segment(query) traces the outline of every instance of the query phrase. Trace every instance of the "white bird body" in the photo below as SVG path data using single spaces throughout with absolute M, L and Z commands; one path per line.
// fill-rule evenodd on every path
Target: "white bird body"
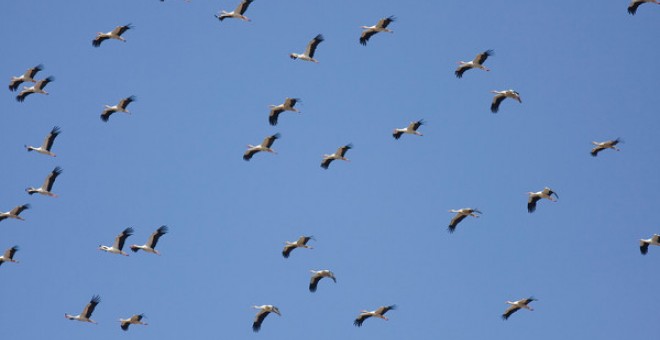
M 390 23 L 397 19 L 393 16 L 388 16 L 390 17 L 380 19 L 376 25 L 372 26 L 361 26 L 361 28 L 365 30 L 361 34 L 359 41 L 361 45 L 366 45 L 371 36 L 381 32 L 394 33 L 393 31 L 387 28 Z
M 108 247 L 104 245 L 99 245 L 99 250 L 114 254 L 120 254 L 126 256 L 130 256 L 125 252 L 123 251 L 123 247 L 126 239 L 133 234 L 134 230 L 130 226 L 121 232 L 115 239 L 113 246 Z
M 332 161 L 337 160 L 341 160 L 349 162 L 351 161 L 345 157 L 346 152 L 354 147 L 350 143 L 348 144 L 338 148 L 336 152 L 330 155 L 327 154 L 323 155 L 323 159 L 321 165 L 322 168 L 327 169 Z
M 146 252 L 152 253 L 157 255 L 161 255 L 159 251 L 155 249 L 158 242 L 159 238 L 168 232 L 167 226 L 163 225 L 156 230 L 150 237 L 145 245 L 131 245 L 130 247 L 133 252 L 138 252 L 138 250 L 142 250 Z
M 25 219 L 18 215 L 21 213 L 21 212 L 30 208 L 30 204 L 23 204 L 25 205 L 18 206 L 12 209 L 11 211 L 7 212 L 0 212 L 0 221 L 5 220 L 3 219 L 11 218 L 20 220 L 25 221 L 23 220 Z
M 511 89 L 507 90 L 499 91 L 494 90 L 490 92 L 496 94 L 493 99 L 491 106 L 491 112 L 496 114 L 499 110 L 499 107 L 502 101 L 507 98 L 510 98 L 522 103 L 519 93 Z
M 274 126 L 277 125 L 279 114 L 285 111 L 290 111 L 300 113 L 298 109 L 294 107 L 297 103 L 301 101 L 299 98 L 286 98 L 284 104 L 274 105 L 269 105 L 270 109 L 269 118 L 269 123 Z
M 393 134 L 394 139 L 398 139 L 404 134 L 411 134 L 421 136 L 423 136 L 423 134 L 417 131 L 419 127 L 425 124 L 424 120 L 422 118 L 421 120 L 410 122 L 410 124 L 405 128 L 398 128 L 394 129 Z
M 119 321 L 121 324 L 120 326 L 122 330 L 127 331 L 129 327 L 131 324 L 148 325 L 148 323 L 140 321 L 146 316 L 143 314 L 136 314 L 127 319 L 121 319 L 120 317 Z
M 622 142 L 622 140 L 618 138 L 616 139 L 602 142 L 598 142 L 592 141 L 592 144 L 596 146 L 591 150 L 590 154 L 595 157 L 597 156 L 600 151 L 607 149 L 612 149 L 616 151 L 620 151 L 620 150 L 616 145 Z
M 243 20 L 248 22 L 252 20 L 243 15 L 249 6 L 254 0 L 243 0 L 236 8 L 233 12 L 227 12 L 223 10 L 219 13 L 214 16 L 221 21 L 227 18 L 235 18 Z
M 365 320 L 371 317 L 375 317 L 380 318 L 384 320 L 390 320 L 383 315 L 390 310 L 396 309 L 396 305 L 392 305 L 388 306 L 382 306 L 378 308 L 378 309 L 374 311 L 370 311 L 362 310 L 358 317 L 354 321 L 354 325 L 360 328 Z
M 643 4 L 645 3 L 649 3 L 660 4 L 660 1 L 656 0 L 632 0 L 628 7 L 628 13 L 632 15 L 635 15 L 638 7 Z
M 259 306 L 253 306 L 253 308 L 258 309 L 259 309 L 259 311 L 256 315 L 253 324 L 252 328 L 254 332 L 258 332 L 260 330 L 262 322 L 269 313 L 274 313 L 280 316 L 281 316 L 281 314 L 278 308 L 272 305 L 263 305 Z
M 457 213 L 452 219 L 448 227 L 448 231 L 453 234 L 458 224 L 459 223 L 468 216 L 471 216 L 477 218 L 480 216 L 476 214 L 482 214 L 482 212 L 477 209 L 473 208 L 463 208 L 458 210 L 454 209 L 449 210 L 450 213 Z
M 306 61 L 310 61 L 315 63 L 319 62 L 314 57 L 315 52 L 318 45 L 319 44 L 324 41 L 324 38 L 320 33 L 309 42 L 305 51 L 303 54 L 291 53 L 290 58 L 294 59 L 298 59 Z
M 37 147 L 24 145 L 28 152 L 34 151 L 38 153 L 54 157 L 56 156 L 51 150 L 53 144 L 55 139 L 60 133 L 60 127 L 55 126 L 51 131 L 46 137 L 43 142 L 41 146 Z
M 39 71 L 43 70 L 43 66 L 41 64 L 29 69 L 22 75 L 17 77 L 15 76 L 12 77 L 9 86 L 10 91 L 16 91 L 22 82 L 27 82 L 36 83 L 36 80 L 34 78 Z
M 512 305 L 503 313 L 502 318 L 506 321 L 512 314 L 521 309 L 526 309 L 531 311 L 535 310 L 528 305 L 528 304 L 532 302 L 533 301 L 537 301 L 537 299 L 536 299 L 532 297 L 529 298 L 516 301 L 506 301 L 507 304 Z
M 102 121 L 107 122 L 112 114 L 116 112 L 121 112 L 131 114 L 127 107 L 131 103 L 137 99 L 132 95 L 128 97 L 121 99 L 118 104 L 113 106 L 105 105 L 104 104 L 105 108 L 100 117 Z
M 336 278 L 333 272 L 329 270 L 318 270 L 320 271 L 313 270 L 309 270 L 312 274 L 312 276 L 310 280 L 309 289 L 310 292 L 315 292 L 317 289 L 318 282 L 323 278 L 329 278 L 333 280 L 336 284 Z
M 537 202 L 541 199 L 547 199 L 553 202 L 557 202 L 558 196 L 553 190 L 546 186 L 542 191 L 536 192 L 528 192 L 529 197 L 528 198 L 528 212 L 531 213 L 535 211 Z M 554 195 L 556 197 L 551 197 Z
M 23 86 L 22 90 L 16 97 L 17 102 L 23 102 L 28 95 L 35 93 L 43 94 L 48 95 L 49 93 L 44 90 L 45 86 L 49 83 L 55 80 L 55 78 L 51 76 L 47 77 L 36 82 L 36 84 L 30 87 Z
M 92 42 L 94 47 L 99 47 L 103 41 L 109 39 L 113 39 L 121 41 L 126 42 L 126 41 L 121 35 L 133 27 L 131 24 L 126 24 L 128 25 L 114 27 L 116 28 L 111 31 L 106 33 L 102 32 L 97 32 L 97 36 L 95 38 Z
M 52 197 L 58 197 L 58 195 L 51 192 L 54 183 L 57 177 L 62 173 L 62 169 L 60 167 L 56 167 L 47 177 L 44 182 L 42 186 L 38 188 L 30 187 L 26 189 L 26 192 L 31 195 L 36 193 L 39 194 Z
M 491 71 L 487 68 L 483 64 L 489 56 L 495 55 L 493 50 L 487 50 L 477 55 L 473 60 L 468 62 L 462 61 L 458 62 L 460 66 L 456 69 L 455 74 L 457 78 L 462 78 L 464 72 L 471 69 L 475 68 L 480 69 L 486 71 Z
M 19 249 L 19 247 L 18 246 L 14 246 L 6 250 L 2 256 L 0 256 L 0 265 L 1 265 L 5 262 L 9 262 L 18 263 L 19 261 L 13 259 L 13 258 L 15 254 Z
M 315 240 L 313 236 L 300 236 L 297 241 L 293 242 L 285 241 L 285 246 L 282 252 L 283 257 L 287 258 L 291 255 L 290 254 L 294 249 L 299 248 L 313 249 L 312 245 L 311 247 L 306 244 L 311 240 Z
M 260 145 L 256 145 L 247 144 L 248 150 L 244 153 L 243 158 L 245 161 L 249 161 L 256 153 L 261 152 L 268 152 L 272 153 L 277 154 L 271 147 L 275 140 L 279 139 L 281 136 L 278 132 L 276 134 L 269 136 L 264 139 Z
M 642 255 L 646 255 L 648 251 L 648 247 L 651 245 L 658 246 L 660 246 L 660 235 L 656 234 L 654 234 L 651 238 L 647 239 L 641 239 L 640 242 L 640 251 Z
M 83 310 L 81 314 L 77 315 L 64 314 L 66 319 L 73 320 L 84 322 L 88 322 L 96 324 L 98 323 L 90 318 L 96 306 L 100 301 L 100 297 L 95 294 Z

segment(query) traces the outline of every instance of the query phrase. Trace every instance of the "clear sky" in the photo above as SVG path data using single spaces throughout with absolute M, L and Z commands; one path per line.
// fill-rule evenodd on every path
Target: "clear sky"
M 642 5 L 635 17 L 626 14 L 627 1 L 365 1 L 255 0 L 246 14 L 253 22 L 214 19 L 220 9 L 233 10 L 239 1 L 122 0 L 70 1 L 23 0 L 0 3 L 0 78 L 5 82 L 0 91 L 1 212 L 27 202 L 33 207 L 22 214 L 27 221 L 5 220 L 0 223 L 0 251 L 19 244 L 18 263 L 0 266 L 0 336 L 4 339 L 183 339 L 282 339 L 292 335 L 328 339 L 622 339 L 653 336 L 658 320 L 660 247 L 652 247 L 646 257 L 639 255 L 639 240 L 660 232 L 657 214 L 660 158 L 657 143 L 660 68 L 657 64 L 660 5 Z M 171 228 L 158 244 L 162 257 L 142 252 L 125 257 L 96 250 L 130 225 L 136 230 L 126 244 L 142 244 L 160 224 Z M 21 104 L 6 87 L 10 78 L 41 62 L 46 67 L 38 76 L 56 76 L 47 95 L 31 95 Z M 394 34 L 377 34 L 365 48 L 358 43 L 361 27 L 395 14 Z M 468 60 L 488 48 L 497 53 L 485 63 L 492 71 L 470 70 L 459 81 L 453 74 L 459 60 Z M 285 97 L 301 97 L 301 114 L 284 112 L 277 127 L 268 125 L 268 105 L 282 103 Z M 53 187 L 59 198 L 26 195 L 24 188 L 39 185 L 56 165 L 65 170 Z M 283 137 L 272 145 L 278 154 L 257 154 L 249 163 L 240 159 L 246 147 L 278 131 Z M 53 148 L 57 158 L 26 152 L 23 144 L 38 145 L 54 125 L 63 129 Z M 367 320 L 361 329 L 351 324 L 360 311 L 397 303 L 389 321 Z M 288 53 L 304 51 L 307 42 L 319 32 L 327 38 L 317 49 L 318 64 L 290 60 Z M 526 213 L 527 193 L 547 186 L 559 193 L 559 202 L 541 201 L 535 214 Z M 96 33 L 129 23 L 136 27 L 124 34 L 127 43 L 109 40 L 96 49 L 90 44 Z M 99 325 L 67 321 L 63 313 L 78 314 L 95 293 L 102 299 L 93 316 Z M 268 316 L 259 334 L 252 333 L 253 305 L 278 305 L 283 317 Z M 131 115 L 116 113 L 105 124 L 98 118 L 104 106 L 135 94 Z M 523 104 L 506 99 L 498 114 L 490 114 L 491 91 L 512 88 L 521 93 Z M 478 207 L 484 216 L 465 219 L 453 235 L 447 232 L 451 209 Z M 322 155 L 350 142 L 356 146 L 346 154 L 353 162 L 334 162 L 327 171 L 319 167 Z M 314 250 L 298 249 L 286 260 L 280 254 L 284 243 L 302 235 L 315 235 Z M 510 301 L 534 295 L 534 312 L 520 311 L 504 322 L 499 317 Z M 331 269 L 338 283 L 322 280 L 315 294 L 308 292 L 309 269 Z M 394 141 L 391 130 L 425 118 L 424 137 L 406 135 Z M 591 158 L 591 141 L 624 138 L 620 153 L 609 149 Z M 145 312 L 149 327 L 134 326 L 124 335 L 116 319 Z

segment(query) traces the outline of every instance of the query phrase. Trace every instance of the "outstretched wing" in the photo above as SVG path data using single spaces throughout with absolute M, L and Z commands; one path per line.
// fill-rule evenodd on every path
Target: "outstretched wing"
M 136 97 L 132 95 L 131 96 L 123 99 L 119 102 L 118 107 L 125 110 L 128 105 L 132 102 L 136 100 Z
M 311 40 L 308 44 L 305 54 L 311 58 L 313 58 L 315 52 L 317 47 L 320 43 L 324 41 L 324 37 L 320 34 L 319 34 Z
M 125 229 L 116 237 L 113 247 L 117 249 L 122 250 L 126 239 L 133 234 L 134 230 L 130 227 L 129 227 Z
M 362 313 L 355 319 L 353 324 L 358 327 L 361 327 L 364 321 L 372 316 L 370 313 Z
M 506 320 L 514 313 L 520 309 L 519 307 L 512 305 L 502 314 L 502 318 L 505 320 Z
M 479 54 L 474 58 L 473 63 L 479 64 L 480 65 L 484 63 L 488 58 L 490 56 L 494 55 L 494 51 L 492 50 L 488 50 Z
M 461 214 L 456 214 L 452 219 L 448 227 L 448 231 L 452 234 L 455 230 L 458 224 L 459 223 L 464 219 L 468 216 L 467 215 Z
M 56 125 L 46 137 L 41 147 L 49 151 L 51 149 L 55 139 L 60 133 L 61 132 L 59 127 L 57 126 Z
M 28 204 L 23 204 L 25 205 L 18 206 L 14 208 L 10 211 L 10 214 L 13 215 L 18 216 L 21 212 L 30 208 L 30 205 Z
M 112 32 L 113 35 L 121 36 L 122 34 L 128 30 L 133 28 L 132 24 L 129 23 L 129 24 L 122 26 L 117 26 Z
M 353 148 L 353 146 L 352 144 L 348 144 L 348 145 L 343 146 L 339 148 L 338 149 L 336 154 L 343 158 L 347 151 Z
M 359 41 L 362 45 L 366 46 L 368 41 L 371 37 L 377 33 L 375 30 L 369 29 L 365 29 L 361 34 Z
M 269 116 L 269 121 L 270 125 L 274 126 L 277 125 L 279 114 L 283 112 L 285 110 L 281 107 L 279 106 L 271 109 Z
M 82 312 L 81 315 L 89 319 L 91 316 L 96 307 L 100 301 L 100 297 L 96 294 L 85 307 Z
M 244 0 L 236 7 L 235 12 L 240 14 L 243 15 L 248 8 L 249 6 L 254 0 Z
M 163 226 L 159 227 L 150 237 L 147 242 L 147 246 L 153 249 L 155 249 L 156 246 L 158 242 L 159 238 L 168 232 L 168 230 L 167 226 L 163 225 Z
M 472 68 L 470 65 L 471 64 L 462 64 L 456 69 L 455 74 L 457 78 L 462 78 L 464 72 Z
M 396 20 L 397 19 L 393 16 L 388 16 L 390 17 L 384 18 L 379 20 L 376 26 L 379 27 L 383 28 L 387 28 L 390 23 Z
M 275 134 L 267 137 L 263 140 L 263 141 L 261 145 L 267 148 L 270 148 L 274 142 L 276 140 L 280 138 L 282 136 L 278 133 Z
M 321 167 L 325 169 L 328 169 L 330 164 L 334 159 L 332 158 L 324 158 L 321 164 Z
M 44 182 L 43 187 L 46 191 L 50 192 L 57 177 L 62 173 L 62 169 L 58 166 L 48 175 Z
M 634 15 L 636 14 L 637 9 L 642 3 L 641 1 L 633 0 L 627 9 L 629 14 Z
M 258 332 L 260 330 L 262 322 L 263 322 L 266 317 L 270 312 L 271 311 L 269 311 L 262 310 L 258 312 L 253 323 L 253 324 L 252 328 L 254 332 Z
M 396 309 L 396 305 L 390 305 L 388 306 L 382 306 L 378 308 L 375 312 L 378 314 L 383 315 L 389 311 L 389 310 L 393 310 Z
M 19 248 L 18 246 L 14 246 L 8 249 L 7 249 L 3 255 L 4 259 L 13 259 L 14 254 L 19 250 Z
M 502 102 L 506 97 L 506 96 L 502 94 L 497 94 L 493 99 L 491 106 L 491 111 L 492 113 L 496 113 L 499 111 L 499 107 Z
M 315 292 L 317 289 L 318 283 L 322 278 L 323 277 L 317 274 L 316 274 L 310 278 L 309 291 L 311 292 Z

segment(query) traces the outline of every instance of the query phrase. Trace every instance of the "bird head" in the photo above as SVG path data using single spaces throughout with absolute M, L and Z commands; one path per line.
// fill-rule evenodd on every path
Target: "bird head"
M 298 58 L 298 54 L 294 53 L 291 53 L 290 56 L 290 58 L 295 60 L 296 59 Z
M 34 189 L 36 188 L 30 187 L 29 187 L 24 190 L 30 195 L 34 194 L 36 190 Z

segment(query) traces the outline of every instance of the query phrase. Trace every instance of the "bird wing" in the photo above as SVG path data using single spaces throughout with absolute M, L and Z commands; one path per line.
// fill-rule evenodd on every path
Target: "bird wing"
M 318 282 L 322 279 L 322 276 L 318 273 L 317 273 L 313 275 L 310 280 L 309 289 L 310 292 L 315 292 L 317 289 Z
M 19 250 L 19 247 L 17 246 L 13 246 L 5 251 L 3 255 L 3 258 L 6 259 L 13 259 L 14 254 Z
M 481 65 L 482 64 L 486 61 L 488 57 L 493 55 L 495 51 L 491 50 L 487 50 L 479 54 L 474 58 L 473 63 Z
M 649 243 L 643 240 L 641 240 L 640 243 L 640 251 L 642 255 L 646 255 L 648 252 Z
M 493 99 L 491 106 L 491 112 L 493 113 L 497 113 L 499 109 L 499 107 L 501 103 L 506 97 L 505 95 L 501 94 L 497 94 Z
M 168 227 L 164 225 L 160 227 L 153 233 L 152 233 L 147 242 L 147 246 L 153 249 L 155 248 L 158 242 L 159 238 L 168 232 Z
M 393 16 L 388 16 L 390 17 L 380 19 L 376 25 L 378 27 L 385 28 L 392 22 L 396 20 L 397 19 Z
M 130 325 L 130 321 L 121 321 L 121 326 L 120 326 L 122 330 L 127 331 Z
M 391 305 L 389 306 L 382 306 L 378 308 L 375 312 L 380 315 L 383 315 L 390 310 L 396 309 L 396 305 Z
M 126 24 L 128 25 L 120 26 L 118 26 L 110 33 L 114 35 L 120 36 L 125 32 L 134 27 L 130 24 Z
M 131 322 L 137 322 L 141 321 L 144 316 L 144 314 L 135 314 L 137 315 L 133 315 L 130 319 Z
M 656 243 L 660 243 L 660 235 L 656 234 L 654 234 L 652 238 L 652 242 Z
M 368 41 L 371 37 L 377 33 L 378 32 L 372 29 L 365 29 L 361 34 L 359 41 L 362 45 L 366 46 Z
M 557 198 L 559 198 L 556 192 L 555 192 L 551 189 L 546 187 L 545 189 L 544 187 L 543 193 L 549 196 L 555 195 L 554 196 Z
M 10 91 L 16 91 L 20 85 L 22 82 L 23 84 L 23 80 L 19 79 L 15 79 L 17 80 L 11 80 L 9 86 Z
M 424 121 L 422 120 L 418 120 L 420 121 L 411 122 L 408 127 L 410 129 L 414 131 L 415 131 L 422 125 L 424 125 Z
M 534 195 L 530 195 L 527 206 L 529 214 L 535 211 L 537 202 L 539 201 L 541 197 L 539 196 Z
M 81 315 L 89 319 L 91 316 L 96 306 L 100 301 L 100 297 L 96 294 L 85 307 L 82 312 Z
M 352 144 L 348 144 L 348 145 L 343 146 L 339 148 L 338 148 L 337 152 L 336 152 L 338 156 L 343 157 L 345 157 L 344 156 L 348 150 L 349 150 L 353 147 Z
M 313 38 L 308 44 L 306 49 L 305 54 L 311 58 L 313 58 L 315 52 L 318 45 L 319 44 L 323 41 L 324 41 L 324 37 L 320 34 L 319 34 Z
M 14 208 L 10 211 L 10 215 L 13 215 L 18 216 L 22 211 L 30 208 L 30 205 L 28 204 L 23 204 L 25 205 L 18 206 Z
M 281 106 L 277 106 L 272 108 L 269 115 L 269 124 L 273 126 L 277 125 L 279 114 L 283 112 L 284 110 Z
M 635 15 L 638 7 L 642 4 L 642 2 L 637 0 L 635 0 L 631 2 L 627 10 L 628 10 L 628 13 L 632 15 Z
M 354 325 L 358 327 L 361 327 L 364 321 L 373 315 L 370 314 L 372 313 L 361 313 L 354 321 Z
M 266 317 L 270 312 L 263 309 L 257 313 L 257 314 L 254 320 L 252 328 L 254 332 L 258 332 L 260 330 L 262 322 L 263 322 Z
M 234 12 L 243 15 L 248 8 L 249 6 L 254 0 L 243 0 L 236 8 Z
M 27 70 L 23 75 L 24 77 L 33 79 L 39 71 L 43 70 L 43 65 L 40 64 L 36 66 Z
M 286 98 L 284 105 L 284 106 L 289 108 L 293 108 L 300 99 L 298 98 Z
M 298 244 L 306 245 L 308 242 L 312 237 L 313 236 L 301 236 L 297 241 Z
M 125 110 L 128 105 L 132 102 L 136 100 L 136 97 L 134 96 L 130 96 L 119 101 L 118 107 Z
M 467 215 L 462 214 L 458 213 L 452 219 L 448 227 L 449 232 L 452 233 L 456 230 L 455 229 L 460 222 L 464 219 L 465 219 Z
M 110 38 L 106 37 L 108 36 L 103 35 L 99 35 L 92 41 L 92 45 L 95 47 L 99 47 L 103 41 L 104 41 Z
M 253 156 L 255 154 L 258 152 L 259 152 L 259 150 L 252 148 L 250 148 L 244 153 L 243 158 L 245 161 L 249 161 Z
M 21 91 L 17 96 L 16 99 L 19 102 L 23 102 L 27 96 L 28 96 L 33 93 L 34 93 L 32 88 L 30 89 Z
M 324 158 L 321 164 L 321 167 L 328 170 L 330 163 L 335 159 L 327 157 L 325 158 Z
M 103 122 L 107 122 L 112 114 L 117 111 L 113 110 L 115 109 L 108 109 L 106 108 L 102 113 L 100 116 L 100 117 Z
M 275 140 L 280 138 L 282 136 L 278 133 L 275 134 L 267 137 L 263 140 L 263 141 L 261 145 L 264 147 L 269 148 L 272 146 Z
M 398 140 L 403 134 L 403 132 L 396 130 L 394 130 L 396 131 L 392 133 L 394 134 L 392 134 L 394 138 Z
M 133 228 L 129 227 L 125 229 L 117 236 L 113 245 L 113 247 L 122 251 L 126 238 L 132 235 L 134 231 Z
M 43 185 L 42 186 L 46 191 L 50 192 L 54 183 L 55 179 L 62 173 L 62 169 L 58 166 L 49 174 L 45 180 Z
M 55 80 L 54 77 L 50 76 L 46 78 L 38 81 L 35 85 L 35 89 L 39 89 L 43 90 L 47 84 Z
M 600 151 L 604 150 L 605 148 L 604 146 L 600 145 L 598 145 L 591 150 L 590 154 L 594 157 L 596 157 Z
M 284 248 L 282 252 L 283 257 L 287 258 L 289 257 L 292 250 L 296 248 L 296 246 L 294 245 L 287 244 Z
M 43 148 L 49 151 L 52 147 L 53 143 L 55 139 L 60 133 L 60 128 L 56 126 L 55 126 L 47 136 L 46 136 L 42 145 L 42 149 Z
M 502 318 L 505 320 L 506 320 L 514 313 L 520 309 L 521 308 L 514 305 L 512 305 L 502 314 Z
M 455 74 L 457 78 L 462 78 L 464 72 L 472 68 L 468 63 L 460 65 L 457 69 L 456 68 Z

